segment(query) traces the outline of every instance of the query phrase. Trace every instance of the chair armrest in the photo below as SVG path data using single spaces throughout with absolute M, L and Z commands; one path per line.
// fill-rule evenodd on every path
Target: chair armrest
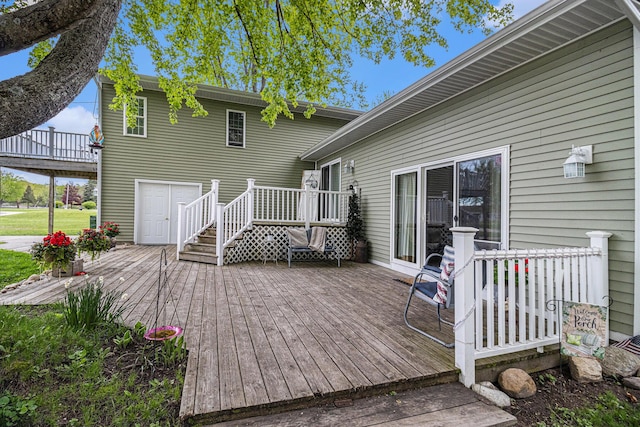
M 442 254 L 436 253 L 431 253 L 426 259 L 424 265 L 424 267 L 426 267 L 430 264 L 429 263 L 432 258 L 438 258 L 437 266 L 438 265 L 440 265 L 440 262 L 442 258 Z

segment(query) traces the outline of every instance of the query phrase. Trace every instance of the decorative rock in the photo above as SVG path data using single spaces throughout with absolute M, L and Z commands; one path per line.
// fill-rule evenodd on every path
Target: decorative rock
M 527 374 L 524 370 L 516 368 L 510 368 L 499 374 L 498 383 L 504 392 L 511 397 L 519 399 L 534 396 L 537 390 L 535 383 L 529 374 Z
M 504 393 L 496 388 L 493 384 L 484 382 L 480 384 L 472 384 L 472 390 L 481 396 L 482 396 L 497 406 L 501 408 L 509 407 L 511 404 L 511 399 Z
M 623 349 L 610 346 L 606 348 L 604 359 L 600 362 L 602 366 L 602 373 L 607 376 L 624 377 L 634 376 L 640 367 L 640 357 L 633 354 Z
M 622 379 L 622 384 L 627 387 L 635 389 L 640 389 L 640 377 L 627 377 Z
M 569 357 L 569 366 L 572 378 L 581 383 L 596 382 L 602 380 L 602 368 L 599 362 L 594 359 L 583 357 Z

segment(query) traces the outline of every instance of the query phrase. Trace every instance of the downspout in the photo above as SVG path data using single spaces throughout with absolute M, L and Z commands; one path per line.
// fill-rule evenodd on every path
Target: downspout
M 634 171 L 635 189 L 634 200 L 634 282 L 633 287 L 634 291 L 633 318 L 633 330 L 632 335 L 636 335 L 640 334 L 640 236 L 640 127 L 637 122 L 640 117 L 640 12 L 636 6 L 637 2 L 630 0 L 615 0 L 616 4 L 632 23 L 633 27 L 633 63 L 634 73 L 633 73 L 634 85 Z M 611 338 L 617 340 L 627 338 L 622 334 L 611 332 Z
M 102 154 L 101 150 L 98 150 L 97 177 L 97 217 L 96 226 L 102 225 Z M 98 106 L 98 124 L 103 132 L 102 121 L 102 85 L 98 76 L 99 75 L 95 75 L 93 79 L 97 87 L 97 97 L 96 95 Z M 94 107 L 94 113 L 95 111 L 95 105 Z

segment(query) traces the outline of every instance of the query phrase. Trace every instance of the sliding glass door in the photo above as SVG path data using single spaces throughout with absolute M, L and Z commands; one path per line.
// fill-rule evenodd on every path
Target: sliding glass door
M 426 252 L 425 257 L 433 253 L 438 253 L 442 254 L 444 250 L 444 245 L 452 245 L 450 228 L 453 227 L 454 213 L 454 165 L 449 165 L 445 166 L 426 170 L 426 191 L 427 195 L 426 200 L 425 242 Z
M 498 154 L 475 159 L 463 161 L 457 164 L 458 172 L 458 186 L 457 203 L 459 220 L 458 225 L 480 229 L 476 235 L 476 246 L 480 248 L 494 249 L 501 248 L 502 234 L 502 156 Z
M 341 161 L 339 160 L 321 167 L 321 178 L 320 189 L 335 192 L 339 192 L 341 188 L 341 167 Z M 331 220 L 337 221 L 339 217 L 339 201 L 336 195 L 321 194 L 319 202 L 321 219 L 326 221 Z
M 394 180 L 395 207 L 394 212 L 394 259 L 415 263 L 417 254 L 416 246 L 417 228 L 417 171 L 408 173 L 395 175 Z
M 399 171 L 392 173 L 393 211 L 392 262 L 409 263 L 419 265 L 432 253 L 442 253 L 445 245 L 452 245 L 451 228 L 457 226 L 473 227 L 479 230 L 475 239 L 475 246 L 480 249 L 506 248 L 508 239 L 507 232 L 508 226 L 505 222 L 507 217 L 507 174 L 508 166 L 504 159 L 508 152 L 505 148 L 475 156 L 471 155 L 447 160 L 431 165 L 419 166 L 413 171 Z

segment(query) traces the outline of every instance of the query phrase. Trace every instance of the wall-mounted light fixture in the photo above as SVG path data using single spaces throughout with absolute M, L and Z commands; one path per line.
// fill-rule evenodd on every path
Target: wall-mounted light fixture
M 585 164 L 593 164 L 593 150 L 591 145 L 580 147 L 576 147 L 572 145 L 572 149 L 569 156 L 563 164 L 564 174 L 564 178 L 581 178 L 585 176 Z
M 348 160 L 344 162 L 344 174 L 351 174 L 354 172 L 355 162 L 354 160 Z
M 304 181 L 305 185 L 310 187 L 310 188 L 315 190 L 318 186 L 318 182 L 313 175 L 311 175 Z

